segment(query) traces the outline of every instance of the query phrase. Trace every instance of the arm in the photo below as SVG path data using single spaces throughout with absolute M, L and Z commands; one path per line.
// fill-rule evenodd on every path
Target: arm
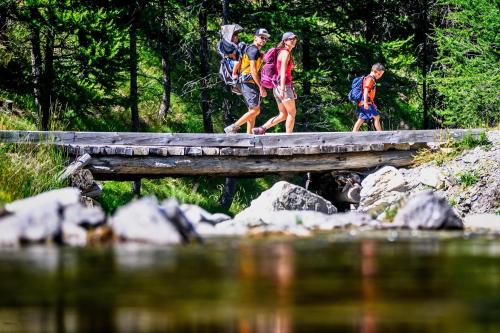
M 364 109 L 368 110 L 369 108 L 368 101 L 368 97 L 369 89 L 366 87 L 364 87 L 363 97 L 363 101 Z
M 249 61 L 250 65 L 250 70 L 252 78 L 255 83 L 259 88 L 260 94 L 264 98 L 267 94 L 266 90 L 261 86 L 260 78 L 258 73 L 255 60 L 251 60 Z
M 237 62 L 234 67 L 232 73 L 232 77 L 234 80 L 238 79 L 238 73 L 240 69 L 241 65 L 241 58 L 240 61 Z

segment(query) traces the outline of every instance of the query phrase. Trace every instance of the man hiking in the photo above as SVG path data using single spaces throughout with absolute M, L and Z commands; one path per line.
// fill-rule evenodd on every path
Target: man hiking
M 265 89 L 261 84 L 259 75 L 259 71 L 261 68 L 263 55 L 261 50 L 270 36 L 266 29 L 260 28 L 256 30 L 253 43 L 247 47 L 241 60 L 240 68 L 241 82 L 241 92 L 247 106 L 248 110 L 238 121 L 224 128 L 224 133 L 237 133 L 239 129 L 243 124 L 247 123 L 247 133 L 252 135 L 252 130 L 255 125 L 255 121 L 257 116 L 260 112 L 261 97 L 265 97 L 267 94 Z
M 356 111 L 358 118 L 353 128 L 353 132 L 358 131 L 362 124 L 366 121 L 373 119 L 375 127 L 377 131 L 382 131 L 380 120 L 380 116 L 377 110 L 377 106 L 375 105 L 374 101 L 376 90 L 376 80 L 380 79 L 384 73 L 385 69 L 383 65 L 379 63 L 377 63 L 372 66 L 370 74 L 363 78 L 362 89 L 362 99 L 357 105 Z

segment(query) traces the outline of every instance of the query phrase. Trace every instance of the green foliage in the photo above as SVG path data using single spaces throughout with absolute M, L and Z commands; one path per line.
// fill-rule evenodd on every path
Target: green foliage
M 500 9 L 497 2 L 485 0 L 470 1 L 466 0 L 442 0 L 441 4 L 446 13 L 445 18 L 445 25 L 436 27 L 434 39 L 437 45 L 437 59 L 436 66 L 432 74 L 432 81 L 442 100 L 434 111 L 446 126 L 492 126 L 500 120 L 500 114 L 498 106 L 498 87 L 500 83 L 500 74 L 498 45 L 500 41 L 498 31 L 500 31 Z
M 7 203 L 19 199 L 35 195 L 45 191 L 58 188 L 63 185 L 57 179 L 59 173 L 63 167 L 65 157 L 61 151 L 51 146 L 41 146 L 0 144 L 0 179 L 0 203 Z
M 468 187 L 473 185 L 477 183 L 479 179 L 479 175 L 475 172 L 471 171 L 465 171 L 459 174 L 458 175 L 458 183 L 464 187 Z

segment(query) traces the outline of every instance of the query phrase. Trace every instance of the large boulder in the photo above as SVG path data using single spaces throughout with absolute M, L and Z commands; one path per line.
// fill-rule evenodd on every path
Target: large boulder
M 157 244 L 157 245 L 178 244 L 182 242 L 182 238 L 177 229 L 162 210 L 154 198 L 142 198 L 118 209 L 110 220 L 111 227 L 115 235 L 122 240 L 133 241 Z
M 409 198 L 407 203 L 399 210 L 394 220 L 394 225 L 402 227 L 406 227 L 412 229 L 463 229 L 464 226 L 462 220 L 458 217 L 445 199 L 437 196 L 429 191 L 427 192 L 421 192 Z
M 406 195 L 407 184 L 401 172 L 397 169 L 391 166 L 387 166 L 367 176 L 361 183 L 362 187 L 360 195 L 361 197 L 359 208 L 360 212 L 365 212 L 374 217 L 378 217 L 394 205 L 399 203 Z
M 336 207 L 331 204 L 331 202 L 309 191 L 304 188 L 284 181 L 280 181 L 275 184 L 268 190 L 263 192 L 257 199 L 253 200 L 250 206 L 235 216 L 235 220 L 240 221 L 259 221 L 262 217 L 271 212 L 292 210 L 301 211 L 314 211 L 326 214 L 333 214 L 337 212 Z

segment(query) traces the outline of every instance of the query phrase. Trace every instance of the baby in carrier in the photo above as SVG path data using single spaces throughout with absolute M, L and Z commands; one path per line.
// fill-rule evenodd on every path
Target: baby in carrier
M 234 25 L 224 25 L 221 29 L 221 39 L 217 44 L 217 50 L 222 58 L 219 73 L 219 75 L 224 83 L 234 87 L 237 83 L 240 61 L 246 44 L 242 42 L 238 44 L 238 33 L 244 29 L 235 23 Z

